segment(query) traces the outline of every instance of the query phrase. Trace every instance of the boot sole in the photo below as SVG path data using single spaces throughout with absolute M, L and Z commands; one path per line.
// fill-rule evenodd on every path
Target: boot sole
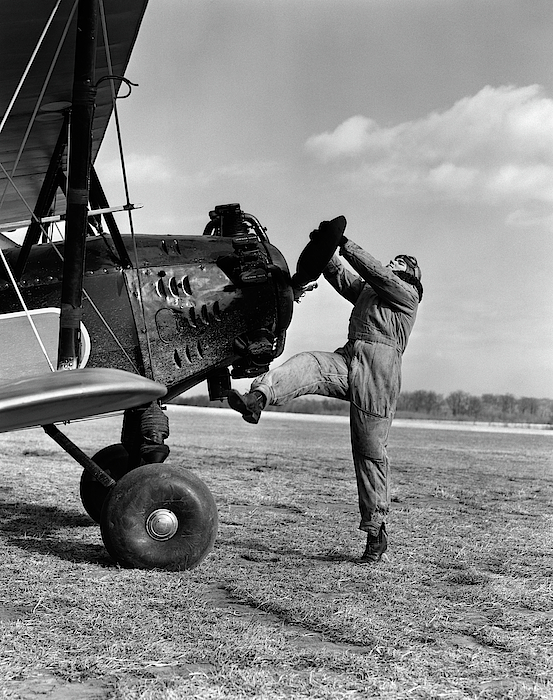
M 383 553 L 382 553 L 375 558 L 369 557 L 366 558 L 362 557 L 353 560 L 353 563 L 360 565 L 365 565 L 365 566 L 369 565 L 378 564 L 387 560 L 387 556 Z

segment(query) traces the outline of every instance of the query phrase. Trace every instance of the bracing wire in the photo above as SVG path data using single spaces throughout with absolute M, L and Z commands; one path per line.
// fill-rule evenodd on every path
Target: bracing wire
M 24 205 L 27 209 L 30 215 L 32 220 L 39 224 L 42 233 L 47 239 L 48 235 L 47 232 L 39 218 L 36 215 L 28 203 L 24 196 L 20 191 L 14 181 L 13 178 L 7 171 L 0 161 L 0 168 L 7 179 Z
M 113 107 L 122 172 L 130 229 L 136 273 L 136 278 L 138 290 L 138 296 L 143 318 L 145 319 L 145 312 L 142 289 L 139 272 L 139 264 L 132 212 L 132 208 L 130 200 L 128 182 L 120 124 L 116 100 L 117 98 L 114 87 L 113 80 L 110 81 L 111 88 Z M 104 4 L 103 0 L 100 0 L 99 4 L 103 35 L 106 54 L 106 60 L 110 77 L 113 73 L 110 46 L 108 37 L 107 26 Z M 152 351 L 148 333 L 145 333 L 149 362 L 151 368 L 153 366 L 152 359 Z
M 13 177 L 18 166 L 24 149 L 29 137 L 30 132 L 34 124 L 36 116 L 38 112 L 51 77 L 67 35 L 70 26 L 78 6 L 78 0 L 75 0 L 74 4 L 66 22 L 65 26 L 51 61 L 41 89 L 35 104 L 35 106 L 15 159 L 11 174 Z M 4 201 L 9 183 L 7 182 L 0 200 L 0 209 Z
M 113 69 L 111 57 L 111 53 L 107 30 L 107 24 L 103 0 L 99 3 L 106 58 L 109 76 L 113 78 L 110 82 L 112 97 L 113 111 L 115 122 L 119 149 L 121 161 L 122 175 L 127 206 L 131 204 L 130 199 L 128 181 L 124 156 L 120 124 L 116 101 L 117 97 L 115 91 L 113 81 L 117 77 L 113 76 Z M 130 207 L 128 210 L 129 222 L 131 233 L 134 237 L 133 219 Z
M 132 358 L 127 352 L 98 307 L 94 302 L 88 292 L 83 287 L 83 294 L 114 341 L 128 361 L 135 372 L 139 373 L 138 369 Z M 64 260 L 63 256 L 52 239 L 49 243 L 62 262 Z M 56 227 L 61 236 L 62 235 L 58 225 Z
M 34 334 L 45 357 L 51 371 L 54 372 L 55 370 L 49 357 L 40 335 L 18 286 L 4 253 L 0 247 L 0 256 L 7 272 L 14 289 L 17 295 Z
M 110 335 L 125 357 L 135 372 L 140 375 L 140 373 L 135 363 L 131 357 L 127 352 L 103 315 L 86 290 L 83 288 L 83 293 L 85 297 Z
M 20 91 L 33 63 L 51 24 L 58 10 L 62 0 L 58 0 L 52 11 L 41 34 L 33 52 L 21 77 L 4 115 L 4 116 L 0 122 L 0 133 L 1 133 L 9 116 Z

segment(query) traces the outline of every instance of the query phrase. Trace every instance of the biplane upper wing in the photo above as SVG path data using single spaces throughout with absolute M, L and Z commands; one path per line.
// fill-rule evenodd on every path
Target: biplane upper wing
M 2 54 L 0 66 L 0 225 L 28 219 L 35 205 L 59 138 L 67 109 L 71 102 L 74 73 L 76 20 L 78 0 L 3 0 L 0 4 L 0 44 Z M 124 75 L 148 0 L 99 0 L 100 13 L 95 82 L 108 75 Z M 92 159 L 94 160 L 106 131 L 113 107 L 113 89 L 117 93 L 121 87 L 121 81 L 104 80 L 99 82 L 93 126 Z

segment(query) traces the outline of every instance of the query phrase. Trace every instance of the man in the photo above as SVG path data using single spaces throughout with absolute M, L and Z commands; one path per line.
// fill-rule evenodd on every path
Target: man
M 358 563 L 378 563 L 387 548 L 386 518 L 390 501 L 387 441 L 400 390 L 402 356 L 415 321 L 418 305 L 422 297 L 421 273 L 416 259 L 407 255 L 399 255 L 384 266 L 359 246 L 342 235 L 338 245 L 340 254 L 358 274 L 347 270 L 335 253 L 323 270 L 324 276 L 339 293 L 354 305 L 350 318 L 347 343 L 334 352 L 303 352 L 294 356 L 280 366 L 255 379 L 248 394 L 242 395 L 233 389 L 228 396 L 229 406 L 241 413 L 246 422 L 257 423 L 265 405 L 281 405 L 301 395 L 314 394 L 350 401 L 350 426 L 353 457 L 356 473 L 361 521 L 358 529 L 367 532 L 366 548 Z M 310 237 L 316 242 L 316 230 Z

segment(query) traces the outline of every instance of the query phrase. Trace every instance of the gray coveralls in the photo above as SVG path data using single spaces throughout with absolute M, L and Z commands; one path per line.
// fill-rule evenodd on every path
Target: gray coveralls
M 401 359 L 416 317 L 419 300 L 417 290 L 350 240 L 341 249 L 341 254 L 358 274 L 354 274 L 343 266 L 335 254 L 323 272 L 324 276 L 337 291 L 354 305 L 349 322 L 348 343 L 334 352 L 303 352 L 294 356 L 280 366 L 255 379 L 250 390 L 260 390 L 267 399 L 267 404 L 282 405 L 301 395 L 314 394 L 348 400 L 350 404 L 350 427 L 353 458 L 356 473 L 361 519 L 359 529 L 376 534 L 388 511 L 390 501 L 389 462 L 386 448 L 389 430 L 394 415 L 401 384 Z

